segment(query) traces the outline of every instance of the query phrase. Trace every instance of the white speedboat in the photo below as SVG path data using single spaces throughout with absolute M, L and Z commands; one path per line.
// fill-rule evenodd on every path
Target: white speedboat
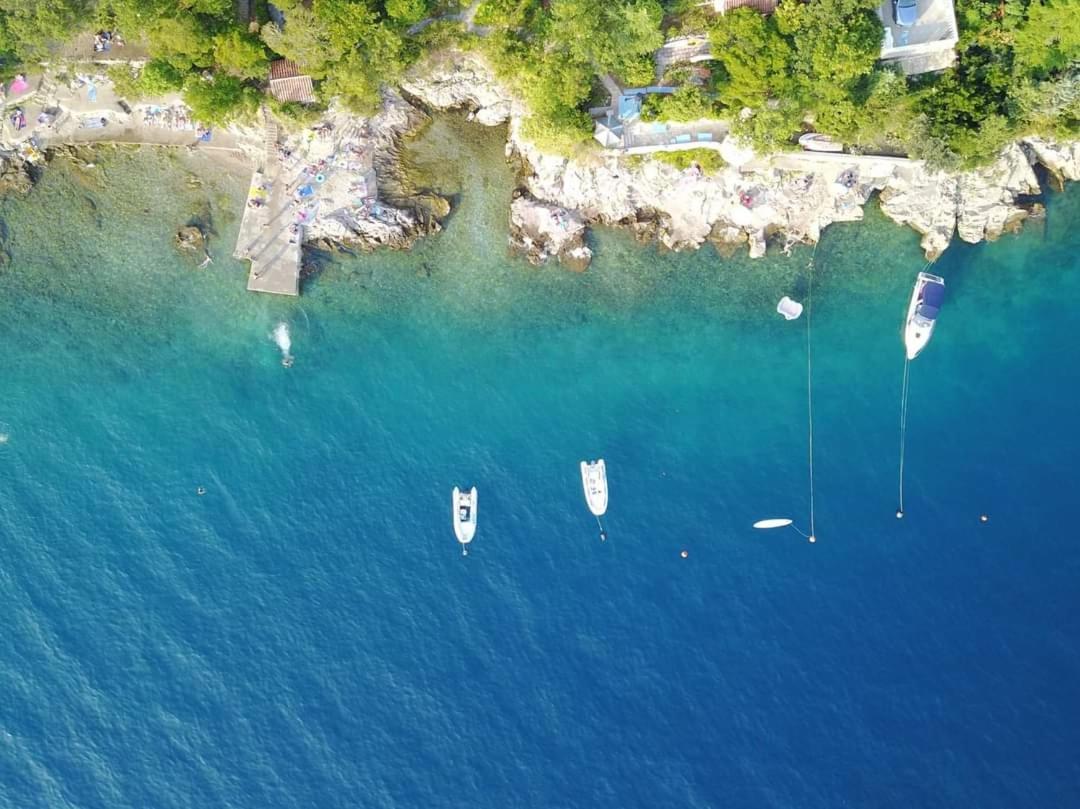
M 919 272 L 909 306 L 904 332 L 906 355 L 909 360 L 916 358 L 929 342 L 944 298 L 945 283 L 943 278 L 926 272 Z
M 602 458 L 592 462 L 582 461 L 580 466 L 585 497 L 590 510 L 597 518 L 605 514 L 608 503 L 608 491 L 605 462 Z
M 463 555 L 467 555 L 467 547 L 475 535 L 477 519 L 477 491 L 475 487 L 465 492 L 460 491 L 458 487 L 454 487 L 452 494 L 452 513 L 454 528 L 457 539 L 462 546 Z

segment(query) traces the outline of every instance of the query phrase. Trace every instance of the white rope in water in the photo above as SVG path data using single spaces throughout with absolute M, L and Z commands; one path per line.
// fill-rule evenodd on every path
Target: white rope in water
M 900 428 L 900 444 L 898 482 L 898 506 L 897 517 L 902 518 L 904 514 L 904 469 L 906 442 L 906 427 L 908 411 L 910 371 L 910 360 L 905 356 L 904 368 L 902 382 Z M 924 272 L 933 265 L 934 261 L 928 261 L 920 271 Z
M 899 502 L 897 516 L 902 518 L 904 511 L 904 468 L 906 437 L 906 427 L 908 407 L 908 400 L 910 369 L 910 361 L 905 357 L 902 386 L 901 399 L 900 432 L 899 475 Z
M 812 401 L 812 361 L 811 338 L 812 302 L 812 280 L 817 247 L 815 243 L 808 267 L 808 285 L 806 314 L 807 378 L 808 406 L 808 439 L 809 475 L 810 531 L 808 538 L 811 542 L 816 541 L 815 522 L 814 448 L 813 406 Z

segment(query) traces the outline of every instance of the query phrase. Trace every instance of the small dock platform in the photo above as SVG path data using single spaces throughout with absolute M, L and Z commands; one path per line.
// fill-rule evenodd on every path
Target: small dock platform
M 299 295 L 302 247 L 303 235 L 299 228 L 294 232 L 290 214 L 289 197 L 283 180 L 269 180 L 260 172 L 254 172 L 241 223 L 234 257 L 251 261 L 247 287 L 249 291 L 295 296 Z

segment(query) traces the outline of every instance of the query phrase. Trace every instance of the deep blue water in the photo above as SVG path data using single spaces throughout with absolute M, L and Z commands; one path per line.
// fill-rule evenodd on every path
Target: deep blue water
M 1074 807 L 1080 804 L 1080 625 L 1076 504 L 1080 190 L 1052 196 L 1047 220 L 989 246 L 953 245 L 937 265 L 950 293 L 932 344 L 912 367 L 905 520 L 895 520 L 902 312 L 921 260 L 916 236 L 870 212 L 866 224 L 829 228 L 817 253 L 813 298 L 817 540 L 749 528 L 760 517 L 789 516 L 808 525 L 804 321 L 784 322 L 772 309 L 783 293 L 805 299 L 807 251 L 756 262 L 711 251 L 665 256 L 618 233 L 598 232 L 596 263 L 583 275 L 529 267 L 504 251 L 510 177 L 499 159 L 498 132 L 457 140 L 457 127 L 442 123 L 430 136 L 432 153 L 452 153 L 439 181 L 461 201 L 445 232 L 405 255 L 377 254 L 329 263 L 295 302 L 246 294 L 242 267 L 226 259 L 245 182 L 196 166 L 205 183 L 191 188 L 176 158 L 111 156 L 89 173 L 54 165 L 29 199 L 0 206 L 12 262 L 0 272 L 0 614 L 0 805 L 7 807 L 492 807 Z M 220 232 L 215 265 L 200 273 L 168 245 L 174 228 L 208 201 Z M 612 497 L 603 545 L 580 494 L 579 459 L 606 457 Z M 451 486 L 479 487 L 479 529 L 469 557 L 462 558 L 450 527 Z M 296 364 L 286 371 L 268 334 L 279 320 L 290 324 Z

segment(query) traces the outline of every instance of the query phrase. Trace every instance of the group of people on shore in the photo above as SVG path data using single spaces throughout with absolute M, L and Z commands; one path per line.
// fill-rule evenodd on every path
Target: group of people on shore
M 124 42 L 120 34 L 112 31 L 100 30 L 94 35 L 94 44 L 93 48 L 95 53 L 109 52 L 114 44 L 118 47 L 123 47 Z
M 184 105 L 177 105 L 165 107 L 151 105 L 146 107 L 143 113 L 143 123 L 147 126 L 178 130 L 195 130 L 200 133 L 208 131 L 190 118 L 189 111 Z

